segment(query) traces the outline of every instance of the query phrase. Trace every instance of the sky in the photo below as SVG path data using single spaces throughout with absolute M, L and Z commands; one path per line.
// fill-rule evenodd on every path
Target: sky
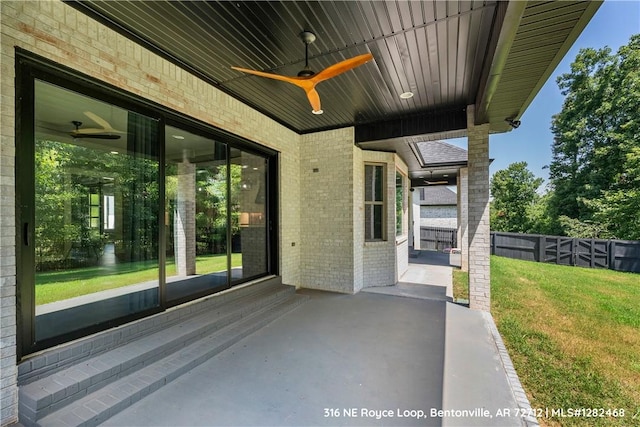
M 597 49 L 609 46 L 615 53 L 620 46 L 628 44 L 631 35 L 640 33 L 640 0 L 606 0 L 600 7 L 567 54 L 538 93 L 521 118 L 521 126 L 507 133 L 490 135 L 489 141 L 490 149 L 490 158 L 494 159 L 489 171 L 491 175 L 515 162 L 527 161 L 528 169 L 538 177 L 548 180 L 548 169 L 542 169 L 551 162 L 551 147 L 553 136 L 550 129 L 552 116 L 561 111 L 564 98 L 557 85 L 556 80 L 559 75 L 570 72 L 570 66 L 580 49 L 589 47 Z M 445 141 L 452 144 L 466 149 L 467 145 L 466 137 Z

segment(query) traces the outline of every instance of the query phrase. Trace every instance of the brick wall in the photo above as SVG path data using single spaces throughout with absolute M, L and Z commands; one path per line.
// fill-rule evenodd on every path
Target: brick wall
M 0 92 L 2 108 L 0 112 L 0 251 L 0 296 L 1 300 L 0 361 L 1 365 L 0 392 L 1 425 L 17 420 L 16 359 L 16 322 L 15 194 L 15 56 L 15 45 L 96 78 L 215 126 L 280 151 L 280 223 L 281 227 L 280 270 L 285 283 L 300 286 L 300 246 L 291 244 L 300 242 L 300 167 L 299 152 L 300 136 L 167 61 L 59 1 L 12 1 L 4 0 L 0 2 L 1 34 L 1 61 Z
M 462 250 L 461 255 L 461 271 L 468 271 L 468 208 L 468 168 L 461 168 L 459 173 L 457 197 L 458 199 L 458 247 Z
M 301 259 L 300 266 L 302 287 L 327 290 L 346 293 L 355 293 L 354 284 L 354 173 L 353 164 L 357 149 L 353 142 L 353 127 L 306 135 L 302 136 L 300 157 L 301 197 Z
M 363 160 L 359 167 L 364 171 L 364 163 L 386 163 L 386 241 L 364 241 L 364 235 L 360 243 L 363 248 L 362 254 L 363 276 L 363 287 L 388 286 L 395 284 L 397 280 L 395 210 L 395 179 L 396 169 L 395 162 L 396 156 L 392 153 L 368 151 L 363 151 Z M 364 179 L 355 190 L 364 193 Z M 364 230 L 364 218 L 355 225 Z M 362 203 L 364 206 L 364 196 Z
M 489 187 L 489 124 L 475 125 L 474 120 L 474 109 L 472 105 L 467 108 L 468 120 L 468 228 L 469 252 L 468 250 L 470 308 L 479 310 L 490 311 L 490 258 Z
M 457 228 L 457 206 L 420 206 L 420 225 L 424 227 L 438 227 Z

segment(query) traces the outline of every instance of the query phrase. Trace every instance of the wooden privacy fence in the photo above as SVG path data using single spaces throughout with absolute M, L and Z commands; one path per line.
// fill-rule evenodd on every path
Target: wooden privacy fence
M 432 250 L 441 251 L 446 248 L 454 248 L 457 244 L 457 230 L 453 228 L 435 227 L 420 227 L 420 249 L 425 250 Z
M 491 232 L 491 253 L 495 255 L 524 260 L 594 268 L 605 268 L 620 271 L 640 273 L 640 241 L 607 240 L 599 239 L 585 239 L 555 236 L 495 232 Z

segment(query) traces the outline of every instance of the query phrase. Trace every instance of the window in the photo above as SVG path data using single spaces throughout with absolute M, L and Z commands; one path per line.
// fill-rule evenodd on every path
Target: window
M 115 197 L 112 195 L 103 195 L 103 205 L 104 209 L 103 218 L 103 226 L 104 230 L 114 230 L 115 226 Z
M 365 240 L 369 241 L 382 240 L 386 239 L 385 232 L 384 222 L 385 212 L 385 204 L 384 191 L 386 187 L 385 182 L 385 165 L 373 165 L 369 164 L 365 166 Z
M 406 210 L 404 183 L 404 178 L 402 174 L 398 171 L 396 171 L 396 236 L 400 236 L 405 234 L 405 208 Z

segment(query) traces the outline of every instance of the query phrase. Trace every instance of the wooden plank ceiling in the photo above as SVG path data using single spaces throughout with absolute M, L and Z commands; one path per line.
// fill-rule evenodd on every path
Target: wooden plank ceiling
M 87 0 L 67 2 L 135 39 L 212 83 L 221 89 L 299 133 L 356 125 L 367 132 L 367 140 L 416 135 L 464 132 L 466 104 L 483 103 L 481 119 L 490 120 L 493 133 L 510 130 L 504 121 L 506 117 L 518 118 L 597 9 L 598 2 L 498 2 L 493 0 L 451 1 L 189 1 Z M 310 67 L 317 72 L 344 59 L 371 52 L 373 61 L 318 85 L 324 115 L 313 115 L 304 91 L 287 83 L 249 75 L 233 70 L 233 66 L 293 76 L 304 67 L 304 45 L 298 35 L 303 30 L 313 31 L 318 39 L 309 47 Z M 377 136 L 382 121 L 400 129 L 394 134 Z M 414 92 L 413 99 L 400 99 L 400 93 Z

